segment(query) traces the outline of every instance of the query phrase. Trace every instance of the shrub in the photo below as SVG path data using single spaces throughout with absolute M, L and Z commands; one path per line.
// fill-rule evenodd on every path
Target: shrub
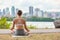
M 36 26 L 31 25 L 27 27 L 30 29 L 36 29 Z
M 3 17 L 0 19 L 0 29 L 9 29 L 10 28 L 10 24 L 12 23 L 7 23 L 7 19 Z

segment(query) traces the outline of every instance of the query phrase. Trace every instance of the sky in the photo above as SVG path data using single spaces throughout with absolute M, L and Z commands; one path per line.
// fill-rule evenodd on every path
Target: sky
M 0 0 L 0 9 L 7 8 L 5 7 L 10 7 L 11 9 L 11 6 L 15 6 L 15 7 L 20 9 L 24 11 L 22 12 L 27 12 L 29 8 L 29 6 L 33 6 L 35 8 L 39 8 L 41 10 L 48 11 L 52 11 L 57 12 L 55 11 L 60 11 L 60 0 Z

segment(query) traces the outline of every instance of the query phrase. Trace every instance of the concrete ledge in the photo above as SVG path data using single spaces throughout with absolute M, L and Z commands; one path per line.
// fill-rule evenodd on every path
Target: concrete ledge
M 30 33 L 51 33 L 52 31 L 52 33 L 56 32 L 60 32 L 60 29 L 30 29 Z M 8 29 L 0 29 L 0 34 L 11 34 L 11 31 Z

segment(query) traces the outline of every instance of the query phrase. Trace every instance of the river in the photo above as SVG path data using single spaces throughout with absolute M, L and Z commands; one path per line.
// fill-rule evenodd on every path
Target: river
M 29 25 L 36 26 L 38 28 L 55 28 L 54 23 L 52 22 L 26 22 L 26 25 L 29 26 Z

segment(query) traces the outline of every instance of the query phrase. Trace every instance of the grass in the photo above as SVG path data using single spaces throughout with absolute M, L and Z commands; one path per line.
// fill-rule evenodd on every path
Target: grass
M 28 37 L 23 37 L 17 39 L 21 40 L 60 40 L 60 33 L 41 33 L 39 34 L 32 34 L 32 35 Z M 0 40 L 15 40 L 15 38 L 14 38 L 10 35 L 4 34 L 6 35 L 1 34 L 0 36 Z

